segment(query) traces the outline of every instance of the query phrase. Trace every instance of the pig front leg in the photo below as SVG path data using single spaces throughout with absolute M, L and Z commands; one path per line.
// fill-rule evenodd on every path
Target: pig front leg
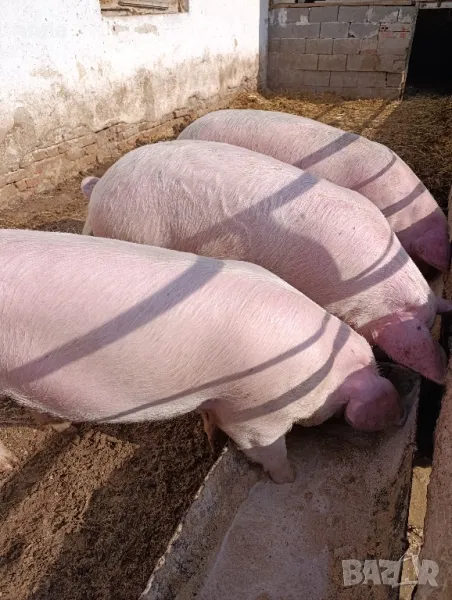
M 240 450 L 253 462 L 261 464 L 264 469 L 275 483 L 280 484 L 294 482 L 296 475 L 295 469 L 288 459 L 285 436 L 288 428 L 281 429 L 277 427 L 274 421 L 273 422 L 259 423 L 252 427 L 247 423 L 241 423 L 221 424 L 221 429 L 234 440 Z
M 7 449 L 0 440 L 0 472 L 7 471 L 11 470 L 19 464 L 19 460 L 12 452 Z

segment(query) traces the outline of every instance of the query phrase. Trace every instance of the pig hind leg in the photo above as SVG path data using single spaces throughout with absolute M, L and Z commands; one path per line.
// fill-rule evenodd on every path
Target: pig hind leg
M 237 445 L 251 461 L 261 464 L 264 469 L 275 483 L 292 483 L 295 479 L 295 471 L 288 458 L 286 444 L 285 435 L 290 428 L 292 423 L 280 418 L 274 418 L 273 414 L 253 420 L 253 423 L 228 420 L 224 414 L 220 417 L 217 413 L 216 420 L 218 425 Z

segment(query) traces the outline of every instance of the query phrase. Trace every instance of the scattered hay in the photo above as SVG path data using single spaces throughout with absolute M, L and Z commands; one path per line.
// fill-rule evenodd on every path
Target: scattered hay
M 383 100 L 343 100 L 336 96 L 327 94 L 315 98 L 304 95 L 288 96 L 273 94 L 246 93 L 239 96 L 232 104 L 232 108 L 251 108 L 281 111 L 306 116 L 345 130 L 355 132 L 386 145 L 396 152 L 415 172 L 432 193 L 443 209 L 447 211 L 447 201 L 449 190 L 452 184 L 452 97 L 419 95 L 408 98 L 402 101 L 390 102 Z

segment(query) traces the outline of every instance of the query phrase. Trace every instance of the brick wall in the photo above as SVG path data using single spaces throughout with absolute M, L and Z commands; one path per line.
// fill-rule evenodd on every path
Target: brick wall
M 220 97 L 212 97 L 208 102 L 200 102 L 195 106 L 178 109 L 162 117 L 158 122 L 143 121 L 133 124 L 121 122 L 96 132 L 89 131 L 87 127 L 79 127 L 68 134 L 64 134 L 60 143 L 41 148 L 23 157 L 19 164 L 19 168 L 0 175 L 0 206 L 4 206 L 19 197 L 23 198 L 36 193 L 50 190 L 63 181 L 76 176 L 81 178 L 97 165 L 117 159 L 125 153 L 140 145 L 152 142 L 167 136 L 172 136 L 181 126 L 209 111 L 227 107 L 235 96 L 246 88 L 241 86 Z
M 408 58 L 418 9 L 413 6 L 355 5 L 330 5 L 326 2 L 319 6 L 274 8 L 270 11 L 269 32 L 268 88 L 275 91 L 308 91 L 318 93 L 327 91 L 339 94 L 346 98 L 378 98 L 397 99 L 403 90 L 408 63 Z

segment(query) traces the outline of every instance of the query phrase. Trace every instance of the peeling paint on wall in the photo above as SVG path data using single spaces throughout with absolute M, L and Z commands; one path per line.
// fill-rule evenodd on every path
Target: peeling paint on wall
M 111 18 L 102 16 L 98 0 L 47 0 L 42 4 L 33 0 L 22 0 L 21 4 L 4 3 L 0 25 L 0 79 L 8 84 L 0 87 L 0 175 L 22 168 L 20 164 L 36 150 L 58 144 L 68 138 L 100 131 L 119 122 L 132 124 L 144 121 L 158 123 L 161 118 L 179 107 L 186 107 L 195 102 L 202 104 L 244 84 L 254 85 L 265 66 L 267 0 L 190 0 L 189 12 L 180 14 L 135 16 Z

